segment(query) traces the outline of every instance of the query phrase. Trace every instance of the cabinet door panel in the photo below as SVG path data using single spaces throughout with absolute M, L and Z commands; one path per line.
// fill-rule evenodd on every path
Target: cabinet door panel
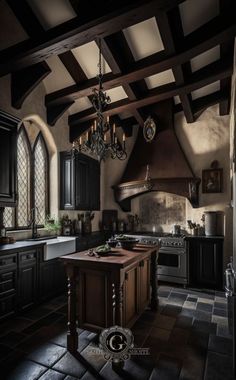
M 17 125 L 20 120 L 15 118 L 10 115 L 0 111 L 0 206 L 15 206 L 17 198 L 16 191 L 16 160 L 17 138 Z
M 90 207 L 89 186 L 89 162 L 87 158 L 85 158 L 80 155 L 78 155 L 77 157 L 76 155 L 75 170 L 75 197 L 76 209 L 85 210 L 89 209 Z
M 74 190 L 74 161 L 70 153 L 66 152 L 61 152 L 60 155 L 60 208 L 63 209 L 74 209 L 74 199 L 75 195 Z
M 31 306 L 35 303 L 36 303 L 37 297 L 37 281 L 36 262 L 35 262 L 28 265 L 24 266 L 19 269 L 19 307 L 20 309 L 24 309 Z
M 4 318 L 10 315 L 15 313 L 16 309 L 16 296 L 17 295 L 13 294 L 0 299 L 0 319 Z
M 138 274 L 139 268 L 140 267 L 136 266 L 125 273 L 124 290 L 124 325 L 127 326 L 131 325 L 134 319 L 137 317 L 138 311 L 139 306 L 138 305 L 139 300 L 138 279 Z
M 16 291 L 16 270 L 10 270 L 3 273 L 0 273 L 0 297 L 1 297 L 14 292 Z
M 150 259 L 146 259 L 140 262 L 140 304 L 139 306 L 142 311 L 146 306 L 147 306 L 150 301 Z

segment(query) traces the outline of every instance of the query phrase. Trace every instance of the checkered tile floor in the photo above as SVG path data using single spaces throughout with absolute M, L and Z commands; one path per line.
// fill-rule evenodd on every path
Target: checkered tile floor
M 159 307 L 157 313 L 146 310 L 132 328 L 136 347 L 150 347 L 150 356 L 133 356 L 125 362 L 124 368 L 118 372 L 113 371 L 110 364 L 101 356 L 91 354 L 90 348 L 96 346 L 97 335 L 86 330 L 79 330 L 79 351 L 85 360 L 83 364 L 66 351 L 66 299 L 63 295 L 22 316 L 0 323 L 0 378 L 4 380 L 74 380 L 79 379 L 88 380 L 92 379 L 118 380 L 122 379 L 137 380 L 233 380 L 232 371 L 232 340 L 228 330 L 227 317 L 227 304 L 223 293 L 212 293 L 161 285 L 159 289 Z

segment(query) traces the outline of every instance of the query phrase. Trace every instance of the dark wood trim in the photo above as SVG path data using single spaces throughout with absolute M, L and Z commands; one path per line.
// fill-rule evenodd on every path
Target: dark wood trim
M 58 55 L 74 48 L 92 41 L 98 36 L 102 38 L 142 21 L 150 18 L 153 14 L 153 7 L 161 9 L 169 9 L 176 6 L 184 0 L 181 0 L 150 0 L 139 0 L 127 5 L 107 13 L 101 17 L 92 14 L 87 14 L 86 18 L 82 18 L 77 17 L 68 21 L 45 32 L 37 38 L 22 42 L 12 47 L 3 50 L 0 55 L 0 75 L 2 76 L 12 72 L 42 61 L 55 54 Z M 106 8 L 102 7 L 103 14 Z
M 149 91 L 148 95 L 139 99 L 132 101 L 125 99 L 115 102 L 108 106 L 103 115 L 112 115 L 134 108 L 139 108 L 167 99 L 171 98 L 176 95 L 183 94 L 188 94 L 197 89 L 219 80 L 230 77 L 233 71 L 231 63 L 218 61 L 210 64 L 192 74 L 191 80 L 192 81 L 182 86 L 178 86 L 172 83 L 155 88 Z M 96 115 L 94 110 L 95 109 L 91 108 L 86 110 L 69 116 L 69 124 L 70 126 L 87 121 L 93 119 Z
M 58 120 L 71 106 L 74 102 L 75 101 L 71 101 L 61 104 L 47 107 L 47 122 L 50 126 L 54 126 Z
M 9 6 L 28 35 L 30 37 L 39 37 L 40 35 L 41 34 L 45 32 L 44 28 L 42 26 L 26 0 L 7 0 L 7 2 Z
M 11 74 L 11 98 L 12 106 L 17 109 L 20 109 L 24 101 L 28 96 L 37 86 L 43 79 L 51 73 L 51 69 L 49 67 L 46 62 L 39 63 Z

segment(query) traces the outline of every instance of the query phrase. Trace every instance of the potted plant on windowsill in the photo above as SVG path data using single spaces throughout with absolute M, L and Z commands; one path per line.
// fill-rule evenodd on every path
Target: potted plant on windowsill
M 48 215 L 46 218 L 45 222 L 44 227 L 50 234 L 51 235 L 55 235 L 55 236 L 59 235 L 59 234 L 61 230 L 61 225 L 60 221 L 56 218 L 52 216 Z

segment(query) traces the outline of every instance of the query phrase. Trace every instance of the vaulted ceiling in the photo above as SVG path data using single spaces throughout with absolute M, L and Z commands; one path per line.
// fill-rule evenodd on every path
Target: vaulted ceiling
M 175 105 L 175 112 L 183 111 L 188 123 L 194 122 L 202 111 L 211 105 L 219 103 L 219 114 L 224 115 L 229 113 L 234 40 L 236 34 L 235 13 L 235 0 L 164 0 L 120 1 L 110 0 L 83 2 L 76 0 L 1 0 L 0 5 L 0 76 L 11 73 L 12 105 L 17 108 L 21 107 L 25 99 L 42 80 L 46 90 L 45 104 L 47 111 L 47 120 L 50 125 L 55 125 L 58 119 L 68 110 L 69 114 L 68 121 L 71 139 L 76 137 L 89 128 L 95 115 L 91 102 L 92 89 L 97 85 L 98 42 L 100 38 L 103 61 L 103 79 L 104 87 L 112 102 L 106 110 L 129 135 L 131 126 L 137 124 L 142 126 L 151 109 L 152 105 L 164 99 L 173 98 Z

